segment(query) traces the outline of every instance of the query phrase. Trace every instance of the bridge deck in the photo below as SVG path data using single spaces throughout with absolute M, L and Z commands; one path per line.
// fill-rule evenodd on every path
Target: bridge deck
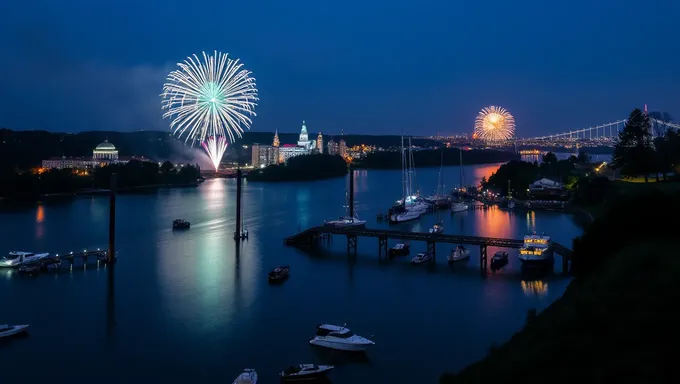
M 314 238 L 322 234 L 334 234 L 358 237 L 370 237 L 382 239 L 397 239 L 404 240 L 421 241 L 433 243 L 449 243 L 510 248 L 520 249 L 523 244 L 523 240 L 500 238 L 473 236 L 442 234 L 436 234 L 417 232 L 411 232 L 383 229 L 355 228 L 344 228 L 321 226 L 316 226 L 308 229 L 285 239 L 286 245 L 295 245 L 308 244 L 312 242 Z M 555 242 L 551 242 L 555 252 L 567 258 L 571 258 L 571 250 L 564 246 Z

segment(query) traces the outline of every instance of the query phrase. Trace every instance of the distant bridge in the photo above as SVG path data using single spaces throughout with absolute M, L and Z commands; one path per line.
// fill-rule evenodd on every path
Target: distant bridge
M 624 119 L 587 128 L 584 128 L 566 132 L 537 137 L 521 139 L 517 139 L 518 142 L 543 141 L 561 142 L 588 141 L 602 141 L 604 142 L 613 141 L 624 128 L 628 120 Z M 680 124 L 678 124 L 650 117 L 650 121 L 652 125 L 652 134 L 655 136 L 663 135 L 667 129 L 680 129 Z

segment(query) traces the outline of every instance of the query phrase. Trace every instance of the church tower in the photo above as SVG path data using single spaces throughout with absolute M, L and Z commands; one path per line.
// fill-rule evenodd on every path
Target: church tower
M 316 148 L 318 152 L 318 153 L 323 154 L 323 138 L 321 132 L 319 132 L 316 142 Z
M 298 146 L 306 148 L 308 151 L 312 151 L 315 145 L 314 141 L 310 140 L 309 141 L 307 128 L 305 122 L 306 121 L 303 121 L 301 130 L 297 144 Z
M 279 147 L 280 145 L 280 141 L 278 135 L 278 129 L 276 129 L 272 145 L 274 147 Z
M 299 141 L 302 142 L 307 142 L 308 140 L 308 133 L 305 121 L 303 121 L 302 124 L 301 131 L 299 137 Z

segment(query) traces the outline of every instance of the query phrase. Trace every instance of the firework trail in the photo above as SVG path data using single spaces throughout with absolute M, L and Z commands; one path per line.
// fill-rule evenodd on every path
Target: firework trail
M 513 116 L 508 111 L 501 107 L 495 106 L 490 106 L 482 109 L 478 115 L 475 121 L 474 137 L 486 141 L 501 141 L 510 139 L 514 136 L 515 126 L 515 121 Z
M 217 171 L 222 158 L 227 148 L 228 144 L 226 138 L 223 136 L 214 137 L 216 136 L 212 136 L 202 143 L 203 148 L 205 149 L 213 164 L 215 171 Z
M 256 115 L 254 111 L 258 100 L 255 79 L 250 77 L 251 72 L 244 69 L 238 60 L 232 60 L 228 55 L 215 51 L 213 55 L 208 55 L 203 51 L 203 61 L 195 54 L 178 65 L 179 69 L 170 72 L 163 87 L 162 102 L 163 118 L 171 119 L 170 127 L 174 135 L 185 138 L 185 142 L 203 142 L 210 137 L 229 137 L 232 143 L 235 139 L 235 135 L 241 138 L 244 128 L 249 130 L 252 123 L 251 117 Z

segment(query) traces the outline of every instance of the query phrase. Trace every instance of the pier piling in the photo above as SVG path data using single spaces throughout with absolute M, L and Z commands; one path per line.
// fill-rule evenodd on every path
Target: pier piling
M 487 245 L 480 245 L 480 270 L 482 277 L 486 277 L 487 273 L 488 262 L 487 261 Z
M 117 186 L 116 173 L 112 173 L 110 180 L 110 200 L 109 235 L 109 244 L 107 258 L 107 262 L 110 264 L 114 263 L 116 259 L 115 254 L 115 231 L 116 211 L 115 207 L 116 201 L 116 190 Z
M 242 183 L 242 172 L 239 166 L 236 172 L 236 180 L 237 188 L 236 195 L 237 193 L 236 200 L 236 229 L 234 233 L 234 237 L 235 241 L 240 241 L 242 236 L 241 221 L 241 205 Z
M 348 165 L 349 173 L 349 213 L 350 217 L 354 217 L 354 182 L 352 165 L 350 164 Z

